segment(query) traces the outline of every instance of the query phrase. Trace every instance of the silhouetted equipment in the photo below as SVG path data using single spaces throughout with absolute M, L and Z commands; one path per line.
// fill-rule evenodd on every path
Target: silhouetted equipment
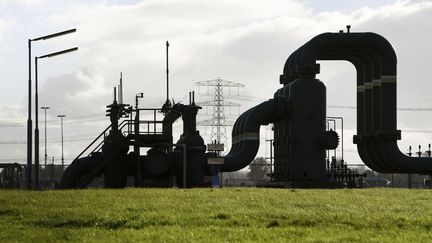
M 166 41 L 166 100 L 163 106 L 162 107 L 162 113 L 167 114 L 171 108 L 172 105 L 169 99 L 169 64 L 168 60 L 169 56 L 169 43 L 170 42 Z
M 431 158 L 416 158 L 405 156 L 398 148 L 396 142 L 400 137 L 400 131 L 396 129 L 396 55 L 390 43 L 380 35 L 373 33 L 351 33 L 348 26 L 348 33 L 325 33 L 315 37 L 291 54 L 286 63 L 279 82 L 285 86 L 275 93 L 274 98 L 243 113 L 236 122 L 233 129 L 233 145 L 230 152 L 225 158 L 224 171 L 232 171 L 244 168 L 255 156 L 259 143 L 259 125 L 274 123 L 274 181 L 287 182 L 299 186 L 321 186 L 333 181 L 325 169 L 325 150 L 333 148 L 337 138 L 335 132 L 325 131 L 326 105 L 326 92 L 324 84 L 314 77 L 321 70 L 317 60 L 345 60 L 351 62 L 357 69 L 357 134 L 354 138 L 361 158 L 367 166 L 379 172 L 392 173 L 430 173 L 432 168 Z
M 197 111 L 202 107 L 196 106 L 192 97 L 189 105 L 174 104 L 161 120 L 157 120 L 157 113 L 161 113 L 163 109 L 151 108 L 134 108 L 124 104 L 119 104 L 115 101 L 107 107 L 107 114 L 110 118 L 111 124 L 85 151 L 78 156 L 66 170 L 58 187 L 63 188 L 84 188 L 96 177 L 103 175 L 106 187 L 121 188 L 126 186 L 128 176 L 141 177 L 136 182 L 136 186 L 145 186 L 166 187 L 175 185 L 189 187 L 197 187 L 203 185 L 206 166 L 206 160 L 205 153 L 206 147 L 203 140 L 196 129 L 196 119 Z M 173 145 L 172 124 L 181 116 L 183 121 L 183 133 L 177 143 Z M 86 157 L 81 157 L 100 137 L 104 139 Z M 139 113 L 150 112 L 154 115 L 151 120 L 140 120 Z M 146 155 L 140 155 L 140 148 L 149 148 Z M 127 117 L 131 117 L 119 123 L 119 119 Z M 129 146 L 134 146 L 134 151 L 129 152 Z M 187 160 L 183 160 L 186 155 Z
M 85 188 L 97 177 L 103 175 L 106 187 L 115 188 L 125 187 L 129 176 L 136 177 L 135 186 L 167 187 L 171 186 L 198 187 L 203 185 L 206 172 L 206 157 L 205 153 L 206 147 L 202 138 L 196 128 L 196 116 L 198 111 L 202 107 L 195 105 L 194 92 L 189 93 L 189 105 L 179 104 L 171 104 L 168 98 L 168 59 L 167 60 L 167 99 L 161 108 L 139 108 L 136 100 L 136 107 L 121 103 L 122 97 L 121 93 L 122 85 L 119 86 L 119 102 L 117 102 L 117 91 L 114 87 L 114 102 L 107 106 L 107 114 L 110 118 L 111 123 L 71 164 L 65 171 L 58 188 Z M 173 144 L 173 124 L 180 116 L 183 121 L 183 133 L 177 142 Z M 141 148 L 147 149 L 146 155 L 141 155 Z M 144 97 L 140 93 L 136 99 Z M 133 151 L 129 152 L 130 146 L 133 146 Z M 151 113 L 149 117 L 142 113 Z M 166 45 L 168 58 L 168 41 Z M 88 156 L 82 156 L 87 152 Z M 159 119 L 161 113 L 163 118 Z M 118 120 L 125 118 L 122 122 Z
M 21 188 L 20 182 L 25 170 L 23 166 L 16 163 L 0 163 L 0 188 Z
M 108 106 L 111 124 L 87 149 L 83 151 L 66 171 L 59 187 L 64 188 L 86 187 L 93 178 L 103 174 L 106 187 L 125 187 L 128 176 L 139 176 L 143 182 L 137 186 L 174 186 L 195 187 L 204 185 L 204 175 L 213 175 L 217 171 L 227 172 L 240 170 L 250 164 L 256 156 L 260 142 L 260 125 L 274 124 L 274 169 L 272 175 L 272 186 L 293 187 L 331 187 L 352 186 L 354 179 L 363 176 L 348 169 L 343 160 L 338 162 L 334 156 L 331 162 L 326 160 L 326 150 L 335 150 L 339 144 L 339 136 L 335 130 L 327 129 L 326 106 L 326 86 L 314 76 L 321 70 L 317 60 L 345 60 L 351 62 L 357 70 L 357 135 L 353 136 L 360 156 L 366 165 L 377 172 L 386 173 L 409 173 L 432 174 L 432 157 L 410 157 L 400 152 L 396 143 L 401 137 L 401 132 L 396 129 L 396 55 L 390 43 L 380 35 L 373 33 L 352 33 L 347 25 L 347 32 L 321 34 L 313 38 L 290 55 L 285 64 L 280 80 L 283 87 L 276 91 L 273 98 L 249 109 L 238 117 L 232 129 L 232 144 L 230 152 L 222 158 L 214 151 L 205 152 L 206 147 L 196 128 L 196 114 L 201 107 L 196 105 L 192 93 L 188 105 L 170 103 L 168 97 L 161 109 L 147 109 L 135 108 L 115 102 Z M 172 124 L 181 116 L 183 121 L 183 133 L 177 143 L 173 145 Z M 81 157 L 98 139 L 104 137 L 103 141 L 86 157 Z M 138 114 L 143 111 L 150 111 L 154 114 L 152 120 L 142 120 Z M 141 155 L 140 147 L 149 148 L 146 155 Z M 157 120 L 156 112 L 161 112 L 164 116 L 162 120 Z M 130 115 L 130 119 L 118 122 L 124 115 Z M 134 145 L 134 151 L 128 154 L 129 146 Z M 148 130 L 141 131 L 143 124 Z M 161 125 L 160 130 L 156 129 L 157 125 Z M 137 173 L 136 168 L 142 168 Z

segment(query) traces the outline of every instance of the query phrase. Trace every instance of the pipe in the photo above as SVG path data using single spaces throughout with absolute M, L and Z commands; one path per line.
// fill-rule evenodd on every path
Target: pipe
M 244 130 L 244 124 L 246 119 L 248 115 L 254 108 L 254 107 L 241 114 L 234 124 L 232 131 L 232 145 L 229 153 L 227 154 L 235 154 L 239 152 L 237 151 L 240 151 L 243 144 L 240 143 L 240 135 Z
M 357 137 L 362 138 L 364 135 L 366 118 L 365 116 L 364 97 L 365 93 L 364 86 L 365 80 L 372 78 L 372 74 L 371 67 L 366 67 L 365 62 L 364 62 L 358 58 L 356 58 L 351 55 L 344 55 L 340 52 L 335 53 L 335 50 L 329 51 L 323 51 L 319 53 L 317 59 L 322 60 L 345 60 L 353 64 L 356 69 L 357 73 Z M 370 155 L 365 151 L 363 143 L 357 143 L 358 151 L 361 158 L 365 163 L 369 167 L 374 170 L 380 171 L 380 168 L 376 166 L 373 162 L 372 155 Z
M 277 103 L 274 99 L 270 99 L 248 110 L 246 115 L 242 117 L 243 125 L 240 121 L 235 128 L 239 132 L 236 139 L 236 143 L 238 143 L 236 151 L 232 149 L 230 151 L 225 157 L 224 164 L 221 169 L 222 172 L 228 172 L 240 170 L 248 165 L 255 157 L 259 148 L 259 133 L 261 125 L 268 125 L 272 121 L 276 120 L 277 116 Z M 243 129 L 237 127 L 242 124 Z
M 290 132 L 290 128 L 289 128 L 291 124 L 290 117 L 286 117 L 280 121 L 273 124 L 278 125 L 277 130 L 275 129 L 279 134 L 280 138 L 278 140 L 278 146 L 274 146 L 278 148 L 278 156 L 282 156 L 278 158 L 278 165 L 274 171 L 278 172 L 274 177 L 275 181 L 285 180 L 287 175 L 289 175 L 292 165 L 289 160 L 290 154 L 290 136 L 291 136 Z M 292 81 L 288 81 L 290 82 L 284 86 L 281 95 L 285 98 L 289 100 L 290 90 L 291 85 L 290 85 Z M 287 108 L 290 109 L 290 107 Z
M 356 33 L 346 34 L 324 33 L 314 38 L 303 46 L 301 53 L 296 63 L 296 69 L 301 71 L 306 68 L 306 69 L 315 64 L 315 52 L 323 48 L 334 46 L 340 48 L 367 47 L 375 49 L 381 58 L 381 77 L 384 77 L 385 83 L 382 78 L 380 83 L 381 89 L 381 97 L 375 97 L 381 100 L 381 115 L 384 119 L 379 122 L 377 121 L 374 123 L 381 123 L 379 128 L 374 128 L 373 131 L 379 131 L 375 133 L 378 134 L 383 133 L 385 137 L 387 134 L 391 134 L 397 138 L 396 125 L 396 61 L 396 55 L 390 44 L 385 38 L 373 33 Z M 367 97 L 368 90 L 373 87 L 373 83 L 369 84 L 365 84 L 366 92 Z M 387 161 L 386 157 L 380 152 L 380 160 Z M 372 151 L 377 146 L 369 145 Z M 375 116 L 375 120 L 380 119 Z M 374 92 L 376 96 L 378 92 Z M 366 102 L 369 100 L 366 98 Z
M 296 68 L 300 75 L 304 74 L 304 68 L 307 68 L 311 65 L 315 65 L 317 51 L 328 47 L 335 46 L 342 48 L 369 47 L 377 51 L 381 59 L 381 72 L 380 79 L 376 81 L 377 88 L 374 97 L 380 101 L 379 106 L 381 119 L 374 117 L 374 124 L 379 124 L 379 127 L 372 129 L 376 134 L 376 142 L 370 147 L 379 147 L 376 150 L 380 160 L 391 163 L 397 172 L 414 173 L 428 173 L 432 172 L 432 159 L 426 158 L 415 158 L 409 157 L 402 153 L 398 147 L 397 142 L 400 138 L 400 131 L 396 129 L 397 125 L 396 114 L 396 69 L 397 59 L 394 50 L 390 44 L 385 38 L 373 33 L 352 33 L 348 34 L 328 33 L 324 33 L 314 38 L 303 46 L 299 52 L 301 52 L 296 61 Z M 374 88 L 373 82 L 372 87 Z
M 80 180 L 88 174 L 103 162 L 103 157 L 99 153 L 95 153 L 88 157 L 85 157 L 74 160 L 71 165 L 67 167 L 62 176 L 60 183 L 58 187 L 60 189 L 75 189 L 80 187 Z
M 345 60 L 351 63 L 355 66 L 357 73 L 357 135 L 355 138 L 357 145 L 359 155 L 368 167 L 376 171 L 383 173 L 388 173 L 391 169 L 391 165 L 377 163 L 381 161 L 375 151 L 366 148 L 371 144 L 362 142 L 366 139 L 365 134 L 371 133 L 372 127 L 376 126 L 373 121 L 373 117 L 376 117 L 376 109 L 375 104 L 378 102 L 371 102 L 372 98 L 371 89 L 365 89 L 365 80 L 371 80 L 368 83 L 373 80 L 373 74 L 381 69 L 376 67 L 380 60 L 375 57 L 370 57 L 374 55 L 365 50 L 347 50 L 328 49 L 321 51 L 317 54 L 317 60 Z
M 396 55 L 390 43 L 383 37 L 374 33 L 367 32 L 363 33 L 351 33 L 347 34 L 335 33 L 324 33 L 317 36 L 308 42 L 302 47 L 299 55 L 296 61 L 296 69 L 302 71 L 302 65 L 316 65 L 316 53 L 320 50 L 327 48 L 362 48 L 366 47 L 375 49 L 380 55 L 382 59 L 382 76 L 393 76 L 388 78 L 388 83 L 393 83 L 396 73 Z
M 250 149 L 248 144 L 243 142 L 244 139 L 251 136 L 251 133 L 247 132 L 249 128 L 246 122 L 248 121 L 249 117 L 256 108 L 257 106 L 251 108 L 242 114 L 243 116 L 241 117 L 236 130 L 236 136 L 232 139 L 236 141 L 236 146 L 232 148 L 228 154 L 229 156 L 229 153 L 231 157 L 242 156 L 241 154 L 246 150 Z M 252 161 L 251 159 L 250 162 Z
M 361 87 L 364 91 L 366 97 L 364 100 L 366 103 L 366 109 L 364 113 L 365 117 L 365 129 L 367 133 L 371 132 L 373 124 L 372 114 L 372 110 L 378 110 L 376 109 L 372 109 L 372 87 L 372 82 L 367 82 L 365 86 Z M 312 45 L 308 42 L 296 51 L 287 61 L 284 68 L 284 74 L 289 73 L 289 75 L 293 76 L 292 73 L 297 72 L 297 68 L 295 65 L 300 58 L 300 53 L 301 55 L 305 47 Z M 384 170 L 372 165 L 374 160 L 379 161 L 376 157 L 371 149 L 368 150 L 371 155 L 365 158 L 366 152 L 363 148 L 363 146 L 367 146 L 370 147 L 370 144 L 366 144 L 368 145 L 360 145 L 359 151 L 360 155 L 364 161 L 369 161 L 368 165 L 372 168 L 379 171 L 383 171 Z M 378 76 L 379 74 L 380 68 L 378 64 L 380 60 L 376 61 L 377 59 L 373 57 L 374 63 L 377 68 L 373 68 L 375 74 L 378 70 Z M 340 52 L 345 53 L 345 55 L 342 54 L 341 56 L 346 56 L 347 49 L 345 48 L 339 50 L 333 47 L 332 53 L 339 51 Z M 343 38 L 347 36 L 344 34 L 336 34 L 338 37 Z M 365 136 L 361 133 L 358 134 L 365 138 L 371 135 L 369 134 Z M 358 114 L 358 118 L 360 117 L 359 121 L 363 120 L 361 116 L 363 114 Z M 359 100 L 357 101 L 359 107 L 363 103 Z M 368 51 L 363 48 L 360 53 Z M 358 128 L 362 126 L 362 124 L 358 124 Z M 317 74 L 320 70 L 315 70 Z M 362 111 L 361 107 L 357 111 Z M 310 41 L 316 40 L 318 38 L 315 38 Z M 312 64 L 309 65 L 314 68 Z M 347 58 L 341 58 L 345 60 Z M 362 88 L 366 86 L 366 89 Z M 371 160 L 371 157 L 375 159 Z M 338 49 L 340 47 L 337 45 Z M 310 70 L 307 71 L 310 72 Z

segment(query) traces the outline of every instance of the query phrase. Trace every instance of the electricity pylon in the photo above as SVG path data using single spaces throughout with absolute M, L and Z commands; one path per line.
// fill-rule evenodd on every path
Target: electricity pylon
M 240 104 L 224 100 L 224 88 L 237 88 L 244 87 L 244 85 L 240 83 L 224 80 L 218 77 L 217 79 L 205 81 L 196 82 L 195 85 L 199 87 L 202 86 L 210 87 L 214 87 L 214 93 L 213 100 L 206 101 L 197 103 L 198 105 L 203 106 L 213 107 L 213 114 L 211 119 L 205 120 L 197 123 L 197 125 L 202 126 L 211 126 L 211 141 L 220 144 L 222 143 L 225 144 L 228 142 L 226 131 L 226 126 L 232 126 L 233 122 L 226 120 L 224 107 L 240 107 Z

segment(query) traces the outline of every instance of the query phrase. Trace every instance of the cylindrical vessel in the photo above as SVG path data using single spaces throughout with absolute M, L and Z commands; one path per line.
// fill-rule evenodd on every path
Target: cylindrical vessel
M 288 145 L 289 137 L 289 114 L 283 117 L 279 120 L 274 123 L 274 181 L 288 181 L 289 177 Z M 275 96 L 284 96 L 288 101 L 289 97 L 290 84 L 286 84 L 283 88 L 279 89 Z
M 168 160 L 166 152 L 160 149 L 152 148 L 147 153 L 147 160 L 144 161 L 143 166 L 144 171 L 146 174 L 155 175 L 167 175 L 169 171 L 170 165 L 170 164 Z
M 292 180 L 326 180 L 326 161 L 325 163 L 326 151 L 321 141 L 326 130 L 326 88 L 324 84 L 311 76 L 304 75 L 291 83 L 289 91 L 292 110 L 290 118 L 289 131 L 290 138 L 289 145 L 289 175 Z
M 175 151 L 175 165 L 176 171 L 177 183 L 179 187 L 183 186 L 184 172 L 184 162 L 186 165 L 186 187 L 201 187 L 204 183 L 204 177 L 206 166 L 206 158 L 205 153 L 206 147 L 203 140 L 198 131 L 194 131 L 182 136 L 180 140 L 177 141 L 177 144 L 186 145 L 186 156 L 184 156 L 184 150 L 183 146 L 176 146 Z M 186 163 L 184 160 L 186 157 Z

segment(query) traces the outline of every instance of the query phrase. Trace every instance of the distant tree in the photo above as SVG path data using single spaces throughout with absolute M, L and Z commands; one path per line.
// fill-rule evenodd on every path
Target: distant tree
M 254 180 L 267 180 L 270 178 L 266 175 L 270 172 L 269 167 L 269 165 L 266 159 L 262 157 L 257 157 L 250 163 L 249 168 L 250 170 L 247 175 L 248 178 Z

